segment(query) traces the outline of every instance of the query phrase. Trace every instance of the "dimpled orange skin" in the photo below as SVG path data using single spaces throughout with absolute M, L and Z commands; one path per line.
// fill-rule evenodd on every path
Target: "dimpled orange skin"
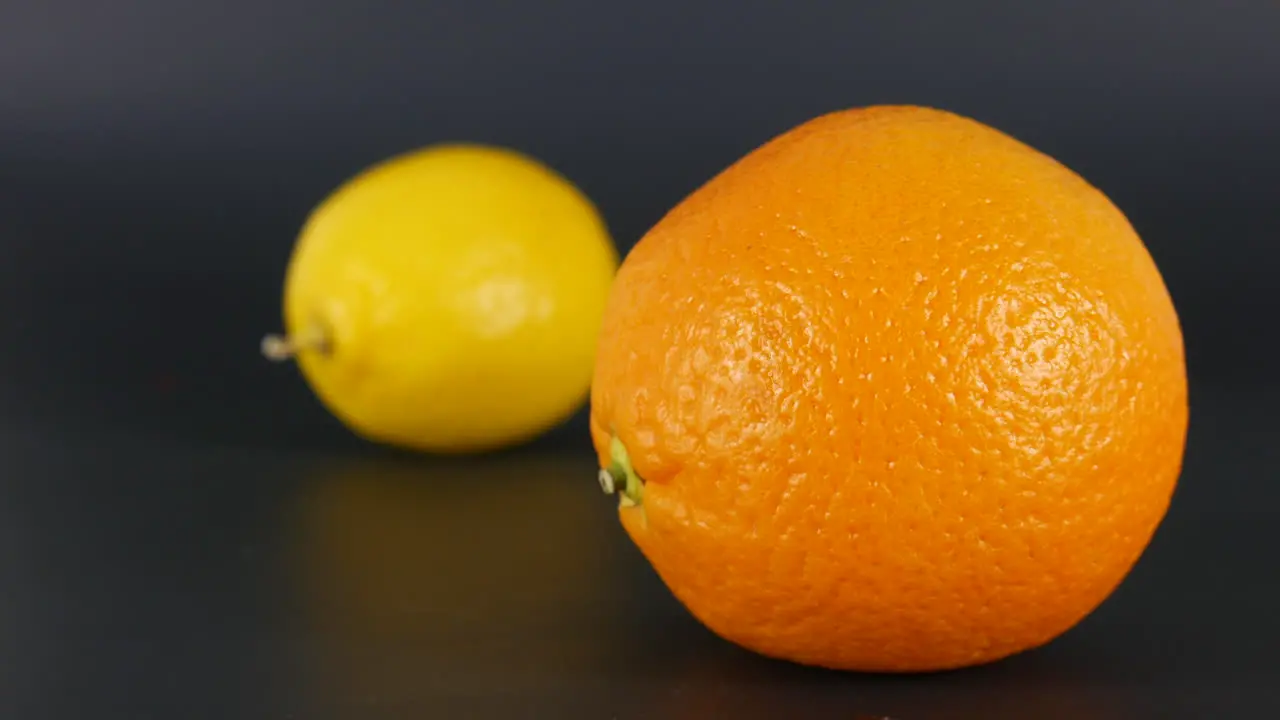
M 1176 312 L 1154 262 L 1122 213 L 1099 191 L 1054 160 L 979 122 L 925 107 L 882 106 L 828 113 L 779 136 L 737 162 L 674 208 L 632 249 L 616 279 L 602 330 L 592 393 L 592 437 L 604 467 L 615 433 L 645 485 L 640 506 L 619 508 L 622 525 L 673 593 L 710 630 L 757 653 L 805 664 L 860 671 L 933 671 L 990 662 L 1046 643 L 1075 625 L 1109 595 L 1136 562 L 1167 510 L 1181 467 L 1188 417 L 1183 344 Z

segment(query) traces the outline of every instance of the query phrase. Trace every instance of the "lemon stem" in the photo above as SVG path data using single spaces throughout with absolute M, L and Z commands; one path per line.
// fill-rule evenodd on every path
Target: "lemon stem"
M 618 493 L 620 506 L 625 507 L 639 506 L 642 502 L 644 482 L 635 471 L 631 463 L 628 452 L 623 444 L 617 437 L 612 437 L 610 445 L 610 466 L 600 470 L 598 478 L 602 489 L 606 494 Z
M 269 360 L 276 362 L 282 362 L 293 358 L 302 352 L 313 351 L 323 354 L 328 354 L 332 348 L 325 332 L 318 326 L 310 326 L 301 333 L 294 336 L 275 334 L 270 334 L 264 337 L 261 342 L 261 352 Z

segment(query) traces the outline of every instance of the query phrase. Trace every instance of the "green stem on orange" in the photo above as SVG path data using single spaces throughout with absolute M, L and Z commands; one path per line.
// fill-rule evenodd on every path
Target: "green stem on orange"
M 598 477 L 602 490 L 607 494 L 619 493 L 621 507 L 638 506 L 642 504 L 644 482 L 635 471 L 631 463 L 628 452 L 622 442 L 616 436 L 611 439 L 610 448 L 610 467 L 601 469 Z

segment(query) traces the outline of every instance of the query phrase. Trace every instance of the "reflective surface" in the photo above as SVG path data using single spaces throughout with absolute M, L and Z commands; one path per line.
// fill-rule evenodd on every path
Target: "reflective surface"
M 1275 383 L 1279 214 L 1275 210 L 1280 3 L 1171 2 L 1140 12 L 1135 2 L 935 3 L 736 4 L 729 23 L 722 2 L 461 2 L 354 5 L 330 0 L 199 3 L 50 1 L 6 4 L 0 14 L 0 388 L 0 720 L 286 720 L 464 718 L 850 718 L 1024 720 L 1280 718 L 1280 580 L 1274 547 L 1280 512 L 1280 389 Z M 1107 192 L 1143 236 L 1179 307 L 1192 374 L 1191 433 L 1185 471 L 1169 517 L 1129 580 L 1094 616 L 1048 647 L 986 668 L 919 677 L 874 677 L 809 670 L 752 656 L 710 635 L 674 601 L 619 528 L 610 500 L 600 494 L 582 417 L 524 451 L 448 463 L 379 450 L 355 441 L 322 411 L 294 372 L 256 356 L 261 334 L 280 329 L 280 286 L 292 239 L 315 202 L 367 163 L 422 144 L 453 138 L 513 145 L 554 165 L 597 201 L 623 251 L 692 189 L 771 135 L 827 109 L 888 101 L 932 104 L 981 118 L 1055 156 Z
M 1280 393 L 1245 387 L 1198 388 L 1187 469 L 1172 512 L 1147 555 L 1115 596 L 1084 624 L 1046 648 L 985 668 L 929 676 L 876 678 L 806 669 L 755 657 L 710 635 L 675 602 L 620 530 L 609 499 L 599 493 L 580 421 L 532 448 L 480 459 L 440 461 L 381 451 L 352 440 L 317 414 L 255 424 L 226 410 L 198 416 L 184 404 L 207 405 L 217 387 L 185 392 L 177 382 L 134 387 L 132 412 L 96 417 L 95 408 L 113 409 L 110 392 L 52 395 L 65 414 L 42 413 L 29 388 L 6 384 L 0 438 L 0 717 L 305 718 L 508 717 L 674 718 L 740 717 L 1045 718 L 1142 718 L 1267 717 L 1280 710 L 1276 686 L 1280 591 L 1269 547 L 1276 513 L 1258 493 L 1258 475 L 1276 476 L 1278 421 L 1266 411 Z M 280 395 L 303 392 L 294 378 L 276 377 L 256 396 L 229 395 L 266 411 Z

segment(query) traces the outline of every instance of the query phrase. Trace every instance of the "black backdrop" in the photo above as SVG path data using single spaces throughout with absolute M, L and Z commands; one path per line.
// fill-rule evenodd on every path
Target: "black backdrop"
M 261 333 L 277 329 L 280 278 L 295 233 L 308 210 L 339 181 L 384 156 L 445 139 L 510 144 L 543 159 L 573 179 L 599 204 L 623 250 L 685 194 L 754 145 L 814 115 L 844 106 L 890 102 L 935 105 L 986 121 L 1061 159 L 1108 193 L 1143 234 L 1170 287 L 1184 323 L 1195 405 L 1183 506 L 1230 512 L 1217 534 L 1186 519 L 1164 568 L 1199 567 L 1200 576 L 1148 591 L 1161 597 L 1213 584 L 1222 603 L 1236 596 L 1221 562 L 1256 579 L 1267 502 L 1276 495 L 1275 353 L 1280 173 L 1280 2 L 1258 0 L 819 3 L 701 0 L 641 2 L 446 0 L 413 3 L 337 2 L 7 0 L 0 5 L 0 403 L 8 461 L 0 460 L 15 544 L 45 542 L 37 527 L 65 516 L 77 496 L 85 534 L 112 522 L 151 529 L 127 541 L 98 534 L 106 568 L 150 547 L 224 536 L 229 497 L 221 521 L 185 504 L 186 521 L 212 535 L 164 535 L 175 505 L 135 505 L 117 496 L 99 513 L 89 479 L 58 475 L 51 460 L 103 438 L 126 445 L 367 453 L 320 410 L 294 372 L 262 363 L 255 352 Z M 6 689 L 20 689 L 33 717 L 67 673 L 91 684 L 91 660 L 114 645 L 68 642 L 67 618 L 92 624 L 92 600 L 59 614 L 54 591 L 89 592 L 70 579 L 84 564 L 68 553 L 59 584 L 16 555 L 4 585 L 27 587 L 25 623 L 35 644 L 71 643 L 36 670 L 11 670 L 31 659 L 6 639 Z M 87 466 L 112 465 L 144 499 L 165 483 L 154 459 L 90 456 Z M 137 569 L 99 579 L 129 589 L 119 602 L 154 591 L 155 575 Z M 1207 600 L 1181 618 L 1248 614 L 1274 587 L 1251 586 L 1255 604 L 1224 611 Z M 585 449 L 581 417 L 546 441 Z M 142 677 L 168 656 L 134 655 L 123 665 Z M 1236 634 L 1276 638 L 1273 623 L 1238 627 Z M 1224 631 L 1204 619 L 1200 648 Z
M 293 235 L 308 209 L 338 182 L 370 162 L 422 144 L 457 138 L 508 144 L 541 157 L 571 177 L 599 203 L 624 250 L 686 192 L 768 137 L 823 111 L 852 105 L 899 101 L 944 107 L 990 123 L 1065 161 L 1113 197 L 1143 235 L 1167 279 L 1185 324 L 1191 370 L 1200 379 L 1264 372 L 1274 364 L 1259 348 L 1259 321 L 1280 305 L 1267 283 L 1280 261 L 1280 217 L 1271 204 L 1280 184 L 1280 134 L 1275 132 L 1280 92 L 1280 6 L 1268 0 L 1217 2 L 1043 2 L 887 3 L 863 9 L 852 3 L 520 1 L 442 0 L 420 3 L 204 2 L 48 0 L 0 5 L 0 216 L 4 273 L 47 288 L 14 290 L 23 304 L 59 304 L 44 274 L 102 294 L 180 274 L 185 292 L 163 301 L 137 288 L 133 303 L 158 302 L 178 315 L 147 342 L 176 343 L 201 356 L 251 347 L 254 334 L 273 325 L 278 281 Z M 189 336 L 193 321 L 203 325 L 204 345 Z M 80 327 L 102 342 L 110 332 Z M 214 304 L 225 317 L 211 324 Z M 104 343 L 125 354 L 127 343 Z

